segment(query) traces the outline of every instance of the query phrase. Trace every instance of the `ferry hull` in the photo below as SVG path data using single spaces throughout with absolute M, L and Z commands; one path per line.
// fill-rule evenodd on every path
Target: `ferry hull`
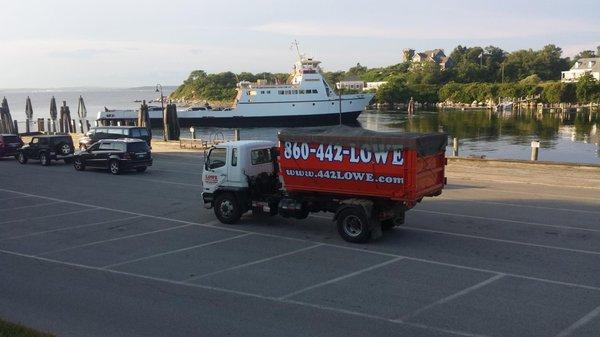
M 179 118 L 180 127 L 188 127 L 192 126 L 201 127 L 230 127 L 234 128 L 257 127 L 283 127 L 333 125 L 338 124 L 340 120 L 340 113 L 331 113 L 329 114 L 295 115 L 283 116 L 267 116 L 245 117 L 241 116 L 227 117 L 215 117 Z M 342 113 L 342 123 L 347 124 L 353 124 L 357 123 L 357 119 L 362 111 L 354 111 L 352 112 L 346 112 Z M 151 125 L 158 128 L 162 127 L 162 119 L 159 118 L 155 119 L 151 118 Z

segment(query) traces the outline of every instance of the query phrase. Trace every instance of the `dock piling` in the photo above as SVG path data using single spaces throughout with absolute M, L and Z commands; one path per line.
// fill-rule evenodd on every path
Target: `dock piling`
M 238 129 L 234 129 L 234 139 L 235 141 L 239 141 L 241 139 L 240 134 L 240 130 Z
M 532 141 L 531 144 L 531 161 L 537 161 L 538 159 L 538 155 L 540 143 L 539 141 Z
M 459 144 L 458 139 L 459 138 L 455 137 L 453 139 L 453 156 L 457 157 L 459 152 Z

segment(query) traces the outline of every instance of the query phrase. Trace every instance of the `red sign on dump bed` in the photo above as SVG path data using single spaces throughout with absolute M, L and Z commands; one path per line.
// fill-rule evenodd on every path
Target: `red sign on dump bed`
M 281 141 L 279 150 L 280 156 L 280 174 L 283 179 L 285 189 L 289 192 L 318 192 L 354 196 L 374 197 L 405 201 L 414 201 L 424 196 L 439 194 L 444 184 L 444 171 L 445 159 L 443 151 L 427 156 L 419 156 L 415 150 L 407 149 L 400 149 L 374 152 L 368 149 L 362 149 L 358 147 L 319 143 Z

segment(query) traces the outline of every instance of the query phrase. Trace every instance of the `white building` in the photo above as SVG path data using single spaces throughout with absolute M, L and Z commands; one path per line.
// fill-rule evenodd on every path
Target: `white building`
M 376 82 L 366 82 L 366 88 L 365 86 L 364 90 L 376 90 L 382 85 L 387 83 L 387 81 L 378 81 Z
M 341 81 L 336 83 L 336 88 L 339 89 L 348 89 L 363 90 L 366 84 L 362 81 L 354 80 L 344 80 L 346 81 Z
M 561 74 L 561 82 L 577 82 L 578 79 L 585 74 L 591 74 L 595 79 L 600 81 L 600 57 L 595 58 L 582 58 L 576 61 L 572 68 L 568 71 L 563 71 Z

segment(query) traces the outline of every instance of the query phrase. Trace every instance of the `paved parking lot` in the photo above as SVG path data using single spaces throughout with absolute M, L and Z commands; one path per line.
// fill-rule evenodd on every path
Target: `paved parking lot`
M 460 162 L 449 166 L 449 185 L 441 197 L 427 199 L 407 214 L 406 225 L 385 234 L 382 238 L 364 245 L 348 244 L 339 238 L 329 215 L 320 214 L 303 221 L 245 216 L 241 224 L 230 226 L 216 222 L 211 210 L 203 209 L 200 200 L 202 159 L 201 155 L 166 153 L 156 155 L 155 164 L 147 173 L 115 176 L 99 171 L 77 172 L 62 163 L 45 168 L 33 162 L 24 167 L 9 159 L 0 160 L 0 317 L 64 336 L 537 336 L 600 336 L 600 171 L 591 169 L 523 167 L 497 167 Z

